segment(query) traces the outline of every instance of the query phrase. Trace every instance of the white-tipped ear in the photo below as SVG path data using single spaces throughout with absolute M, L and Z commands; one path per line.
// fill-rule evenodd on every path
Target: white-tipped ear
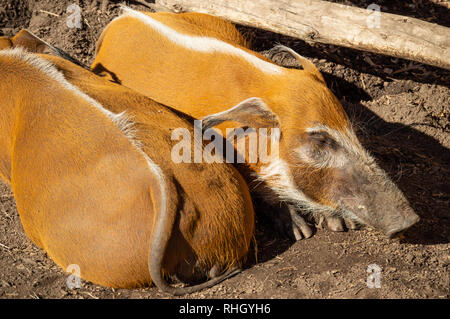
M 283 66 L 287 57 L 292 61 L 293 59 L 295 63 L 289 62 L 285 63 L 289 66 L 302 67 L 306 71 L 310 73 L 315 75 L 319 80 L 325 83 L 325 81 L 322 75 L 315 65 L 310 61 L 296 52 L 292 49 L 280 44 L 265 52 L 262 54 L 274 62 Z
M 235 106 L 225 111 L 207 116 L 202 119 L 203 130 L 207 129 L 226 121 L 233 121 L 238 122 L 246 126 L 254 128 L 264 128 L 279 127 L 279 122 L 278 118 L 266 104 L 260 98 L 252 97 L 241 102 Z
M 13 37 L 11 39 L 14 47 L 23 47 L 28 51 L 34 53 L 38 53 L 53 54 L 61 57 L 72 62 L 89 70 L 90 68 L 84 65 L 80 62 L 72 57 L 64 51 L 48 43 L 35 35 L 26 29 L 23 29 Z

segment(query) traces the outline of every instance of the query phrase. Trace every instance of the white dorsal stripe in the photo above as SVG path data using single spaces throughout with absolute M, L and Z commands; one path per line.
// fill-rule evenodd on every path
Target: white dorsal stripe
M 205 53 L 214 53 L 218 52 L 241 57 L 262 71 L 271 74 L 282 74 L 282 68 L 272 63 L 263 60 L 243 50 L 223 41 L 210 37 L 193 36 L 180 33 L 172 29 L 160 22 L 143 13 L 134 10 L 128 7 L 123 6 L 124 14 L 114 20 L 126 17 L 131 17 L 137 19 L 146 25 L 150 27 L 174 43 L 194 51 Z
M 50 62 L 41 58 L 36 55 L 28 53 L 28 52 L 20 47 L 15 47 L 17 48 L 2 50 L 0 51 L 0 55 L 12 57 L 20 60 L 34 67 L 42 72 L 51 78 L 55 80 L 64 88 L 70 91 L 85 100 L 90 104 L 94 106 L 110 118 L 115 122 L 122 114 L 116 114 L 106 109 L 98 102 L 83 92 L 78 88 L 66 80 L 63 74 L 57 70 L 55 66 Z
M 161 191 L 161 211 L 158 213 L 165 216 L 166 212 L 166 206 L 167 196 L 165 179 L 163 173 L 158 165 L 151 160 L 146 153 L 143 152 L 140 146 L 140 142 L 134 139 L 133 123 L 127 118 L 126 112 L 124 112 L 117 114 L 110 111 L 105 108 L 97 101 L 79 89 L 79 88 L 67 81 L 63 74 L 57 70 L 54 64 L 34 54 L 30 53 L 19 47 L 17 48 L 0 50 L 0 56 L 11 57 L 24 62 L 40 71 L 57 82 L 65 89 L 80 97 L 99 110 L 113 122 L 122 132 L 130 142 L 145 159 L 150 170 L 157 178 Z
M 97 101 L 82 91 L 77 87 L 68 81 L 67 80 L 62 73 L 57 70 L 54 64 L 34 54 L 28 52 L 20 47 L 15 48 L 0 50 L 0 56 L 9 56 L 20 60 L 32 66 L 54 80 L 67 90 L 86 101 L 89 104 L 93 106 L 109 118 L 138 149 L 140 149 L 139 141 L 134 139 L 134 130 L 133 125 L 125 111 L 117 114 L 112 112 L 105 108 Z

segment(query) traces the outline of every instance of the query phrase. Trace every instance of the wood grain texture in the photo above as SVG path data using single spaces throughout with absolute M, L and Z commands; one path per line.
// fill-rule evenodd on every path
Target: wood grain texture
M 185 11 L 194 11 L 207 13 L 225 18 L 239 24 L 255 27 L 301 39 L 310 42 L 317 42 L 347 47 L 412 60 L 450 70 L 450 28 L 408 17 L 358 8 L 319 0 L 263 0 L 253 1 L 231 0 L 157 0 L 156 3 L 169 8 L 181 8 Z M 379 23 L 377 27 L 377 16 Z

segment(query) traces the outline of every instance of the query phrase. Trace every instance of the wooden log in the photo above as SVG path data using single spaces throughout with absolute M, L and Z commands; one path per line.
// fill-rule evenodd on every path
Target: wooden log
M 225 18 L 239 24 L 263 29 L 301 39 L 310 43 L 315 42 L 337 45 L 411 60 L 444 68 L 450 70 L 450 28 L 408 17 L 359 8 L 318 0 L 262 0 L 254 1 L 232 0 L 156 0 L 156 3 L 166 7 L 180 7 L 185 11 L 194 11 L 207 13 Z
M 428 0 L 431 2 L 436 3 L 434 4 L 438 5 L 448 8 L 446 9 L 450 9 L 450 1 L 442 0 Z

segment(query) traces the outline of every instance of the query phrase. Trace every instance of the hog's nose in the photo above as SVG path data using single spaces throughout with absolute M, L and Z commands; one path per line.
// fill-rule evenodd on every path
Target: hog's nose
M 411 213 L 404 219 L 403 224 L 400 225 L 400 226 L 392 228 L 388 231 L 387 230 L 386 235 L 390 238 L 394 238 L 398 236 L 415 224 L 420 220 L 420 218 L 417 214 L 413 213 Z

